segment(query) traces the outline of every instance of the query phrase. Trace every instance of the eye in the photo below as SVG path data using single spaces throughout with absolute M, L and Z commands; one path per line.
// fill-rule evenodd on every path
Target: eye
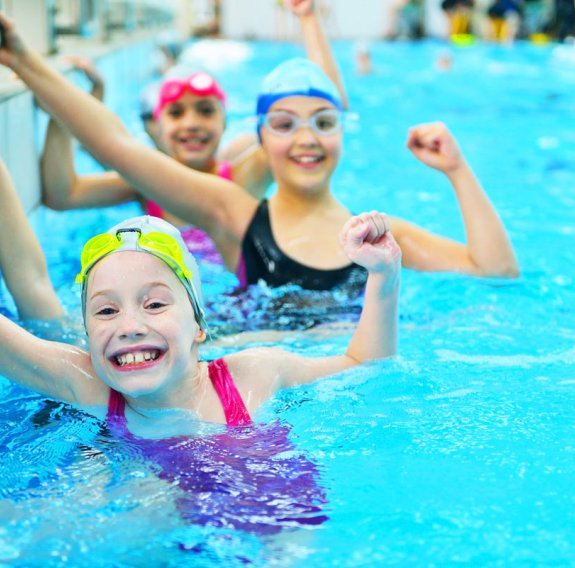
M 210 102 L 200 102 L 195 107 L 196 112 L 203 117 L 209 118 L 215 115 L 217 111 L 216 107 Z
M 315 117 L 315 121 L 317 128 L 321 131 L 325 132 L 329 132 L 334 130 L 338 127 L 339 123 L 338 116 L 333 113 L 326 113 L 324 114 L 319 114 Z
M 100 316 L 110 316 L 116 314 L 118 310 L 114 308 L 108 306 L 98 309 L 95 313 L 95 315 Z
M 288 114 L 287 113 L 275 114 L 270 113 L 267 118 L 268 126 L 274 131 L 283 133 L 287 133 L 293 130 L 295 123 L 295 119 Z
M 146 309 L 153 310 L 159 310 L 165 307 L 167 304 L 161 301 L 157 300 L 150 302 L 146 304 Z
M 184 110 L 181 105 L 172 105 L 168 107 L 167 111 L 167 115 L 171 117 L 172 118 L 179 118 L 184 114 Z

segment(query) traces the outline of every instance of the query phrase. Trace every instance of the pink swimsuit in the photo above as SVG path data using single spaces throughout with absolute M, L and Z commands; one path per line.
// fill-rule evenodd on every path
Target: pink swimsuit
M 220 398 L 228 426 L 243 426 L 252 424 L 252 420 L 223 358 L 209 362 L 208 367 L 208 371 L 209 377 L 219 398 Z M 125 400 L 123 395 L 111 388 L 106 419 L 108 423 L 113 423 L 116 428 L 121 427 L 123 433 L 127 433 L 127 422 L 125 416 Z
M 290 440 L 289 427 L 277 420 L 269 424 L 253 423 L 223 359 L 219 359 L 209 363 L 209 376 L 222 404 L 228 426 L 221 433 L 205 436 L 179 436 L 157 439 L 138 438 L 129 432 L 125 415 L 125 399 L 116 391 L 111 389 L 106 422 L 111 434 L 126 441 L 129 455 L 141 456 L 159 477 L 183 491 L 176 501 L 177 508 L 184 522 L 203 526 L 230 528 L 260 535 L 277 534 L 285 528 L 291 530 L 295 527 L 309 528 L 324 523 L 328 517 L 324 511 L 327 501 L 325 491 L 317 482 L 320 476 L 317 468 Z M 181 543 L 179 548 L 201 553 L 201 541 L 197 548 Z

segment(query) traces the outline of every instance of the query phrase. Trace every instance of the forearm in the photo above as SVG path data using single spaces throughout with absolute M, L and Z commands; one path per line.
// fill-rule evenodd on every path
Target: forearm
M 520 273 L 513 248 L 499 215 L 468 164 L 464 162 L 460 168 L 447 174 L 455 190 L 463 218 L 466 234 L 468 251 L 472 261 L 477 267 L 482 276 L 515 277 Z
M 78 176 L 75 170 L 72 139 L 67 129 L 53 118 L 49 123 L 44 150 L 41 162 L 42 184 L 42 195 L 43 203 L 54 210 L 62 210 L 108 206 L 126 202 L 137 198 L 137 193 L 114 171 L 88 175 Z
M 0 268 L 8 289 L 12 295 L 20 316 L 24 319 L 57 319 L 65 313 L 50 282 L 45 258 L 38 241 L 28 221 L 4 164 L 0 161 L 0 212 L 3 216 L 0 220 Z
M 72 138 L 68 131 L 56 120 L 52 118 L 49 122 L 44 149 L 41 160 L 42 192 L 42 200 L 45 205 L 56 210 L 63 210 L 73 208 L 76 200 L 73 191 L 77 180 L 77 176 L 74 167 Z
M 307 54 L 309 59 L 319 65 L 327 75 L 338 87 L 344 108 L 348 107 L 347 97 L 342 78 L 335 58 L 319 17 L 315 11 L 300 17 L 300 21 L 301 25 Z
M 398 310 L 399 288 L 399 275 L 396 281 L 391 282 L 382 274 L 372 273 L 369 277 L 366 285 L 363 309 L 357 326 L 346 352 L 347 356 L 359 362 L 390 357 L 397 353 L 398 345 Z

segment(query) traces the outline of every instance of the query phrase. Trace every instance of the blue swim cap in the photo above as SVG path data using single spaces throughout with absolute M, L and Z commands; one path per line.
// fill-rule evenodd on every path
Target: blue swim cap
M 258 115 L 266 114 L 272 105 L 278 100 L 292 96 L 318 97 L 329 101 L 341 110 L 343 107 L 340 94 L 335 84 L 331 81 L 320 67 L 308 59 L 302 58 L 293 58 L 279 65 L 265 77 L 257 102 L 257 107 L 256 111 Z

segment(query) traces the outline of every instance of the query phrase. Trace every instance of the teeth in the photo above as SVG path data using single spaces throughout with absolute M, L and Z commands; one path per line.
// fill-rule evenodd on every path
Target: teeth
M 303 163 L 310 163 L 319 161 L 319 157 L 303 156 L 298 158 L 297 159 L 297 160 Z
M 119 366 L 122 366 L 130 364 L 140 364 L 146 361 L 155 360 L 159 357 L 159 351 L 140 351 L 142 352 L 128 353 L 116 356 L 116 361 Z

